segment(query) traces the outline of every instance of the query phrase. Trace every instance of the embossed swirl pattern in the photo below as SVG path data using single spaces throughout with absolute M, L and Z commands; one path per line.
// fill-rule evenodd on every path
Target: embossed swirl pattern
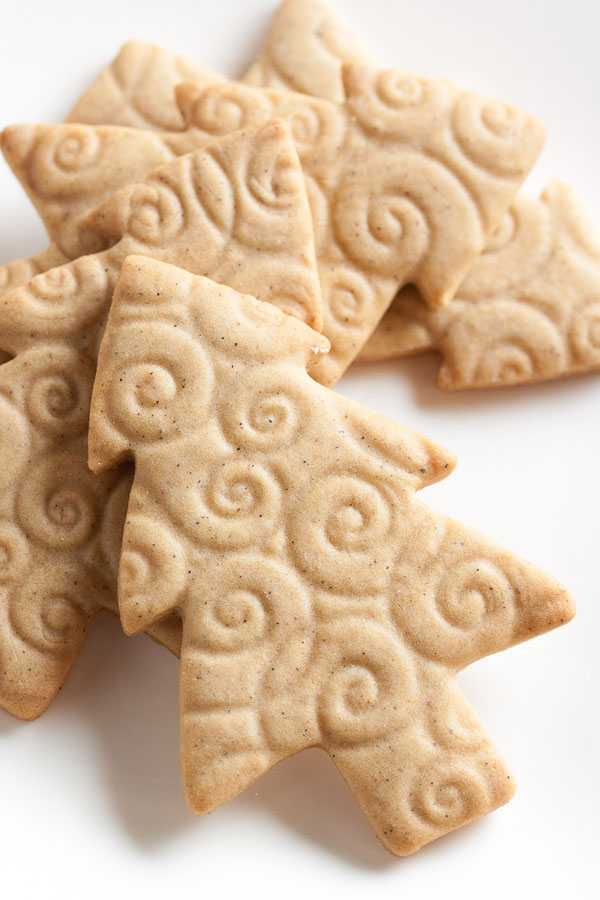
M 13 596 L 9 605 L 9 618 L 14 633 L 29 647 L 42 653 L 46 662 L 56 658 L 71 656 L 83 639 L 91 614 L 83 608 L 77 587 L 69 583 L 63 570 L 50 567 L 48 574 L 48 584 L 28 585 L 21 591 Z
M 357 475 L 330 474 L 323 477 L 298 502 L 297 509 L 293 511 L 290 529 L 293 536 L 293 552 L 299 566 L 316 584 L 350 593 L 376 591 L 384 587 L 387 579 L 386 560 L 393 549 L 396 514 L 393 503 L 372 477 L 361 478 Z
M 89 170 L 97 162 L 102 150 L 102 140 L 94 128 L 81 125 L 65 126 L 59 131 L 50 127 L 37 143 L 36 152 L 32 157 L 29 175 L 36 191 L 43 197 L 53 197 L 76 196 L 79 191 L 85 189 Z
M 189 420 L 198 421 L 209 401 L 213 379 L 212 368 L 202 348 L 187 335 L 165 324 L 155 324 L 152 330 L 152 347 L 147 345 L 148 333 L 143 324 L 129 324 L 127 337 L 131 347 L 120 379 L 113 382 L 108 403 L 111 421 L 130 440 L 146 443 L 163 441 L 176 435 Z M 190 377 L 190 371 L 194 371 L 194 378 Z
M 437 767 L 430 771 L 422 772 L 411 794 L 412 800 L 412 812 L 427 825 L 448 830 L 466 822 L 485 812 L 489 806 L 485 783 L 479 774 L 463 764 L 457 763 L 449 769 L 444 768 L 440 771 Z
M 97 521 L 99 502 L 94 477 L 85 464 L 85 441 L 79 450 L 56 454 L 39 465 L 21 485 L 17 498 L 17 514 L 23 530 L 33 541 L 49 548 L 65 550 L 83 547 L 93 534 Z

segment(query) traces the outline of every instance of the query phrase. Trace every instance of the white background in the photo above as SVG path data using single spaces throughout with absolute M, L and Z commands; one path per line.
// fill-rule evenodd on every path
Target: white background
M 600 630 L 600 373 L 555 384 L 491 392 L 444 394 L 435 387 L 436 359 L 428 358 L 352 369 L 338 389 L 433 437 L 457 453 L 459 469 L 446 481 L 421 495 L 437 508 L 486 532 L 554 574 L 574 593 L 579 615 L 568 627 L 476 664 L 460 676 L 460 684 L 517 776 L 518 791 L 509 806 L 401 861 L 382 850 L 326 755 L 313 750 L 277 767 L 241 797 L 202 821 L 188 813 L 181 796 L 178 767 L 176 660 L 145 638 L 126 639 L 108 615 L 98 621 L 55 705 L 39 722 L 25 725 L 0 712 L 0 890 L 6 898 L 211 896 L 230 897 L 374 897 L 433 898 L 439 893 L 469 897 L 600 897 L 598 869 Z M 550 130 L 545 150 L 526 187 L 536 193 L 556 174 L 573 184 L 600 223 L 600 5 L 597 0 L 558 2 L 537 0 L 385 2 L 381 0 L 331 0 L 380 64 L 434 76 L 451 76 L 468 86 L 520 105 L 545 119 Z M 87 84 L 129 37 L 152 40 L 231 76 L 239 75 L 256 52 L 276 4 L 275 0 L 171 0 L 163 5 L 113 0 L 94 3 L 47 1 L 4 5 L 0 41 L 0 119 L 3 124 L 20 121 L 60 121 Z M 7 167 L 0 167 L 0 257 L 2 262 L 43 249 L 44 232 Z

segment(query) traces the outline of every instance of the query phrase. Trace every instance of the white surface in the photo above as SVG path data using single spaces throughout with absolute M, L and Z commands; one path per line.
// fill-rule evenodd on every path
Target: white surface
M 459 677 L 462 687 L 517 776 L 518 794 L 507 807 L 405 860 L 396 860 L 381 849 L 327 757 L 313 750 L 279 766 L 233 803 L 202 821 L 188 814 L 181 796 L 178 767 L 176 661 L 146 638 L 126 639 L 108 615 L 98 621 L 53 709 L 37 722 L 25 725 L 0 712 L 0 893 L 6 898 L 214 896 L 225 897 L 404 897 L 413 900 L 451 894 L 467 898 L 598 898 L 599 783 L 600 599 L 600 374 L 532 388 L 446 396 L 433 385 L 437 362 L 429 357 L 377 367 L 356 367 L 338 389 L 435 438 L 458 453 L 459 469 L 444 483 L 424 491 L 422 499 L 498 539 L 554 574 L 573 591 L 579 614 L 570 626 L 472 666 Z M 544 118 L 549 126 L 548 144 L 526 188 L 537 193 L 554 174 L 572 182 L 600 222 L 600 53 L 600 5 L 597 0 L 560 2 L 453 0 L 406 2 L 339 0 L 333 4 L 355 28 L 376 61 L 426 74 L 453 76 L 465 85 L 517 103 Z M 276 0 L 171 0 L 163 5 L 112 0 L 92 5 L 56 1 L 4 5 L 0 45 L 0 121 L 60 121 L 89 81 L 128 37 L 153 40 L 233 76 L 253 57 Z M 0 258 L 4 261 L 45 247 L 43 229 L 6 167 L 0 168 Z

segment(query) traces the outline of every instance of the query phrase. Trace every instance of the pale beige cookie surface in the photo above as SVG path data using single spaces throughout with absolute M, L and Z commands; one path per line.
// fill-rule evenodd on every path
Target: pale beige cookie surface
M 315 367 L 314 378 L 332 385 L 354 358 L 403 284 L 414 282 L 429 305 L 436 308 L 450 300 L 538 155 L 545 132 L 538 120 L 511 107 L 465 91 L 445 80 L 434 81 L 392 71 L 380 71 L 349 63 L 342 66 L 346 103 L 338 105 L 297 93 L 256 89 L 232 84 L 201 87 L 182 85 L 177 92 L 190 127 L 217 134 L 276 114 L 290 121 L 310 193 L 325 314 L 324 332 L 332 344 L 332 352 Z
M 167 156 L 188 151 L 221 134 L 280 115 L 289 121 L 301 158 L 313 213 L 319 271 L 324 297 L 325 332 L 333 347 L 330 356 L 314 369 L 314 377 L 330 385 L 338 379 L 365 342 L 402 284 L 414 280 L 432 306 L 449 300 L 536 157 L 543 138 L 543 128 L 537 120 L 512 108 L 464 91 L 447 81 L 430 81 L 394 72 L 378 72 L 355 63 L 343 66 L 346 101 L 342 106 L 289 91 L 268 91 L 231 84 L 210 86 L 182 85 L 177 92 L 188 126 L 185 132 L 161 134 L 141 130 L 73 125 L 51 126 L 14 126 L 3 133 L 3 151 L 40 213 L 53 239 L 62 249 L 74 255 L 79 234 L 88 240 L 87 210 L 120 183 L 128 182 L 139 165 L 138 178 Z M 97 216 L 91 224 L 112 238 L 111 232 Z M 66 153 L 70 168 L 66 177 L 59 162 Z
M 384 846 L 402 856 L 508 801 L 514 790 L 512 777 L 455 684 L 454 674 L 471 662 L 568 621 L 575 612 L 571 599 L 556 581 L 484 537 L 416 502 L 414 491 L 443 477 L 453 468 L 453 457 L 429 440 L 316 383 L 305 371 L 327 349 L 327 342 L 295 319 L 210 281 L 138 256 L 124 262 L 100 351 L 90 418 L 89 463 L 98 473 L 131 456 L 136 460 L 119 571 L 119 605 L 125 631 L 135 634 L 178 609 L 184 624 L 180 671 L 181 751 L 185 797 L 195 813 L 206 813 L 235 796 L 276 763 L 305 748 L 319 746 L 329 752 Z
M 183 127 L 181 115 L 174 100 L 174 88 L 177 83 L 190 79 L 213 82 L 222 77 L 205 69 L 195 62 L 155 45 L 139 41 L 130 41 L 123 46 L 114 60 L 103 70 L 75 104 L 66 118 L 68 122 L 95 124 L 108 124 L 169 131 L 177 130 Z
M 55 244 L 51 244 L 47 249 L 34 257 L 18 259 L 0 267 L 0 296 L 29 281 L 38 274 L 69 261 L 69 257 L 58 248 Z
M 54 125 L 16 125 L 5 128 L 0 136 L 1 151 L 39 213 L 52 243 L 50 254 L 62 253 L 65 261 L 106 248 L 107 242 L 85 222 L 91 209 L 124 185 L 134 182 L 176 155 L 161 135 L 149 130 L 110 126 L 85 126 L 74 124 Z M 189 150 L 193 148 L 188 140 Z
M 141 171 L 136 159 L 140 146 L 130 139 L 129 146 L 120 145 L 121 158 L 97 173 L 104 181 L 103 189 L 96 201 L 82 185 L 86 169 L 103 156 L 101 144 L 110 139 L 109 129 L 95 136 L 73 127 L 59 144 L 46 135 L 44 147 L 38 148 L 38 161 L 32 168 L 32 176 L 39 184 L 39 190 L 47 199 L 47 215 L 44 219 L 52 243 L 47 250 L 30 259 L 17 260 L 0 267 L 0 294 L 25 283 L 35 275 L 83 254 L 103 250 L 103 242 L 78 222 L 81 211 L 88 210 L 118 187 L 141 176 L 173 155 L 155 146 L 155 151 L 147 158 L 148 166 Z M 156 46 L 133 40 L 124 45 L 115 59 L 97 78 L 74 106 L 66 121 L 99 124 L 124 125 L 144 129 L 175 130 L 183 127 L 183 120 L 174 96 L 175 85 L 185 79 L 218 81 L 221 76 L 207 71 L 195 63 Z M 20 135 L 14 134 L 14 140 L 27 140 L 25 129 Z M 56 222 L 61 223 L 61 233 L 55 241 Z
M 114 60 L 98 76 L 73 107 L 66 120 L 78 123 L 120 125 L 174 132 L 184 126 L 174 96 L 175 85 L 185 80 L 216 81 L 220 76 L 205 69 L 195 62 L 157 46 L 139 41 L 130 41 L 123 46 Z M 285 87 L 334 100 L 342 100 L 341 63 L 345 61 L 365 61 L 365 56 L 357 40 L 336 14 L 322 0 L 284 0 L 274 18 L 262 48 L 243 80 L 260 87 Z
M 123 46 L 114 60 L 100 74 L 73 107 L 66 121 L 82 123 L 118 125 L 162 131 L 180 130 L 184 124 L 175 96 L 175 86 L 183 80 L 216 81 L 222 76 L 207 71 L 196 63 L 154 45 L 132 40 Z M 296 2 L 284 2 L 268 33 L 264 50 L 258 55 L 263 64 L 258 68 L 252 67 L 247 77 L 255 84 L 268 85 L 282 82 L 274 63 L 267 67 L 264 61 L 272 54 L 275 61 L 278 57 L 277 50 L 267 52 L 267 47 L 276 48 L 282 39 L 295 55 L 294 69 L 298 77 L 297 60 L 300 47 L 305 54 L 304 63 L 311 74 L 298 85 L 307 90 L 311 88 L 324 97 L 337 98 L 341 91 L 340 61 L 359 58 L 358 45 L 334 13 L 318 0 L 302 1 L 308 15 L 298 17 Z M 53 199 L 57 218 L 73 220 L 76 216 L 73 206 L 77 194 L 80 208 L 89 209 L 122 185 L 143 176 L 146 170 L 138 170 L 130 177 L 119 177 L 117 168 L 102 171 L 103 188 L 96 200 L 88 193 L 82 196 L 72 188 L 75 184 L 81 191 L 81 168 L 85 158 L 84 137 L 71 132 L 69 149 L 48 157 L 62 173 L 61 190 L 65 193 L 55 192 Z M 73 252 L 64 252 L 55 244 L 35 258 L 16 261 L 0 267 L 0 296 L 8 290 L 25 283 L 35 274 L 66 262 L 71 258 L 101 248 L 91 246 L 87 234 L 88 246 Z M 147 160 L 147 172 L 165 159 L 156 145 Z M 124 174 L 139 148 L 130 143 Z M 291 16 L 295 27 L 293 37 L 290 30 Z M 69 163 L 73 169 L 69 179 Z
M 520 195 L 482 254 L 474 264 L 450 305 L 442 310 L 429 310 L 411 287 L 401 291 L 358 358 L 372 362 L 437 349 L 444 359 L 437 379 L 440 387 L 449 389 L 503 386 L 536 382 L 600 369 L 600 238 L 572 190 L 565 184 L 554 180 L 538 200 Z
M 131 186 L 119 203 L 123 238 L 112 248 L 56 268 L 5 295 L 0 306 L 0 347 L 14 358 L 0 367 L 0 685 L 0 706 L 21 718 L 34 718 L 48 706 L 61 685 L 95 615 L 104 608 L 116 612 L 116 575 L 130 475 L 127 471 L 96 478 L 87 467 L 87 425 L 97 351 L 114 286 L 124 257 L 133 252 L 159 257 L 256 293 L 315 324 L 320 324 L 320 296 L 309 207 L 298 158 L 286 124 L 274 122 L 215 141 L 205 149 L 167 164 L 141 183 Z M 176 652 L 180 645 L 180 624 L 160 623 L 149 633 Z M 139 404 L 152 407 L 152 393 L 142 381 L 139 386 Z M 183 378 L 186 364 L 184 353 L 180 361 Z
M 269 32 L 256 60 L 243 78 L 243 82 L 260 87 L 285 88 L 336 101 L 344 100 L 344 90 L 341 75 L 341 67 L 344 62 L 367 62 L 367 57 L 356 37 L 327 4 L 318 0 L 284 0 L 276 13 Z

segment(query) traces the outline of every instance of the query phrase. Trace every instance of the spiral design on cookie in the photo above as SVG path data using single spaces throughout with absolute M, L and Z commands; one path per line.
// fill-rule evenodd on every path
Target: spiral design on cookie
M 268 278 L 265 278 L 265 257 L 258 253 L 255 258 L 243 251 L 222 256 L 217 268 L 212 271 L 212 277 L 221 284 L 235 284 L 239 282 L 241 266 L 243 266 L 243 290 L 262 303 L 266 302 L 275 306 L 285 314 L 306 323 L 316 331 L 321 331 L 323 326 L 321 294 L 321 287 L 318 276 L 312 265 L 308 265 L 304 254 L 289 255 L 286 253 L 272 254 L 269 263 Z M 289 355 L 289 348 L 272 341 L 267 354 L 271 356 L 278 350 L 281 358 Z M 251 345 L 257 353 L 258 347 L 254 341 Z M 257 340 L 260 335 L 255 331 Z M 261 340 L 266 346 L 267 340 Z
M 87 427 L 90 401 L 95 369 L 90 362 L 79 354 L 63 346 L 58 346 L 28 351 L 22 358 L 31 374 L 26 395 L 26 405 L 30 420 L 36 427 L 50 435 L 73 436 Z
M 520 195 L 504 216 L 488 241 L 484 252 L 478 257 L 460 286 L 458 296 L 462 299 L 468 299 L 479 302 L 486 297 L 498 297 L 514 288 L 522 291 L 524 284 L 538 274 L 549 259 L 553 244 L 553 228 L 547 204 L 537 199 Z
M 118 379 L 113 379 L 107 401 L 107 412 L 112 423 L 126 439 L 139 445 L 166 441 L 179 436 L 186 422 L 195 421 L 200 425 L 212 391 L 213 375 L 211 362 L 199 343 L 181 331 L 162 323 L 131 323 L 121 329 L 120 344 L 125 362 Z
M 487 738 L 483 729 L 473 710 L 466 701 L 460 689 L 454 680 L 445 677 L 430 693 L 431 698 L 427 705 L 427 722 L 431 737 L 436 745 L 440 744 L 450 750 L 456 750 L 460 753 L 479 749 L 485 744 Z
M 502 385 L 532 382 L 565 370 L 566 360 L 564 340 L 556 325 L 540 311 L 527 304 L 514 301 L 484 301 L 463 307 L 450 326 L 442 342 L 444 361 L 439 377 L 440 385 L 446 387 L 466 387 Z
M 480 385 L 519 383 L 526 383 L 534 378 L 536 371 L 535 361 L 528 348 L 515 342 L 497 344 L 492 348 L 486 348 L 477 369 L 476 383 Z
M 393 533 L 397 522 L 392 498 L 373 473 L 358 473 L 351 475 L 327 474 L 295 502 L 289 528 L 292 551 L 303 572 L 316 584 L 354 595 L 378 591 L 385 586 L 388 576 L 386 560 L 400 536 Z
M 31 586 L 27 584 L 22 593 L 11 596 L 9 604 L 9 619 L 14 633 L 30 647 L 41 652 L 58 658 L 62 658 L 74 655 L 84 638 L 89 622 L 95 611 L 85 609 L 73 583 L 69 584 L 63 570 L 46 570 L 47 583 L 39 585 Z
M 377 137 L 391 138 L 397 141 L 413 142 L 423 129 L 424 122 L 430 121 L 435 104 L 440 105 L 440 98 L 436 96 L 435 83 L 409 74 L 391 70 L 370 71 L 367 76 L 364 68 L 349 71 L 346 76 L 346 88 L 351 109 L 364 131 Z
M 251 535 L 245 536 L 239 532 L 248 528 L 249 521 L 258 518 L 272 520 L 278 505 L 278 488 L 274 479 L 264 468 L 241 460 L 232 460 L 212 472 L 205 494 L 205 501 L 209 514 L 217 520 L 224 520 L 225 532 L 229 531 L 229 522 L 239 524 L 240 518 L 244 523 L 241 529 L 237 527 L 238 537 L 235 544 L 251 542 Z M 234 537 L 225 537 L 227 544 Z
M 290 209 L 305 201 L 305 194 L 302 173 L 297 159 L 291 151 L 287 142 L 283 143 L 283 134 L 280 125 L 266 126 L 257 136 L 257 145 L 236 174 L 234 180 L 236 202 L 235 237 L 249 247 L 281 251 L 283 235 L 293 235 L 297 223 L 296 217 L 290 215 Z
M 508 641 L 512 634 L 515 615 L 515 599 L 513 587 L 498 565 L 482 556 L 473 555 L 461 560 L 456 551 L 461 539 L 466 543 L 465 537 L 461 532 L 457 537 L 454 530 L 450 527 L 436 557 L 420 565 L 421 580 L 407 584 L 404 580 L 391 610 L 399 631 L 405 634 L 418 652 L 427 657 L 453 667 L 459 667 L 496 649 Z
M 183 230 L 185 222 L 183 205 L 180 197 L 173 186 L 154 180 L 133 186 L 130 190 L 128 197 L 128 209 L 126 219 L 125 234 L 142 244 L 153 247 L 168 244 Z
M 410 792 L 410 803 L 412 812 L 427 826 L 445 831 L 458 827 L 489 810 L 489 798 L 485 783 L 477 771 L 462 762 L 447 763 L 440 760 L 437 765 L 420 772 Z
M 329 11 L 319 4 L 307 3 L 297 7 L 293 5 L 281 7 L 277 14 L 280 34 L 287 32 L 287 39 L 280 41 L 275 33 L 268 37 L 259 57 L 245 77 L 248 82 L 264 87 L 277 87 L 314 96 L 325 96 L 329 100 L 340 102 L 344 100 L 341 82 L 341 64 L 349 59 L 362 57 L 363 53 L 355 38 L 339 21 L 329 18 Z M 295 16 L 302 16 L 300 24 Z
M 418 275 L 416 271 L 426 261 L 435 279 L 438 266 L 447 265 L 450 258 L 456 265 L 471 259 L 464 247 L 476 245 L 482 240 L 482 226 L 477 208 L 468 192 L 457 177 L 436 160 L 411 151 L 400 150 L 380 157 L 376 170 L 367 181 L 362 172 L 351 173 L 340 182 L 333 199 L 332 222 L 336 239 L 348 256 L 363 269 L 383 277 L 393 277 L 403 283 Z
M 372 317 L 374 311 L 373 306 L 375 293 L 372 284 L 354 268 L 348 265 L 341 265 L 336 267 L 324 269 L 321 277 L 324 301 L 326 308 L 337 324 L 345 328 L 361 328 L 365 321 Z
M 0 585 L 17 581 L 27 569 L 29 558 L 29 552 L 27 542 L 22 532 L 9 521 L 0 521 Z
M 104 311 L 110 299 L 114 287 L 113 276 L 107 260 L 104 254 L 96 256 L 84 256 L 66 265 L 55 268 L 36 276 L 25 286 L 14 293 L 20 304 L 14 308 L 15 319 L 20 322 L 31 324 L 31 318 L 43 319 L 46 334 L 72 334 L 85 324 L 98 318 Z
M 322 668 L 324 679 L 321 683 L 318 698 L 318 711 L 323 739 L 342 745 L 366 744 L 391 733 L 401 727 L 407 719 L 415 685 L 410 658 L 400 642 L 377 624 L 349 619 L 323 626 L 319 631 L 316 667 L 317 672 Z M 308 674 L 309 681 L 316 681 L 317 677 L 311 669 Z
M 96 129 L 82 125 L 68 124 L 44 129 L 30 156 L 29 174 L 34 190 L 42 197 L 59 197 L 63 200 L 68 197 L 75 197 L 83 190 L 89 187 L 90 175 L 89 171 L 98 161 L 101 155 L 102 143 Z
M 334 199 L 333 221 L 338 239 L 352 260 L 365 268 L 385 276 L 413 270 L 425 254 L 429 241 L 429 228 L 426 216 L 414 200 L 394 190 L 394 184 L 384 184 L 381 192 L 372 192 L 370 185 L 350 185 L 347 178 Z
M 299 196 L 302 185 L 301 175 L 295 163 L 293 156 L 286 151 L 281 151 L 274 158 L 264 147 L 261 152 L 252 156 L 247 175 L 247 185 L 249 193 L 259 207 L 266 207 L 274 210 L 289 209 L 295 198 Z
M 73 373 L 59 368 L 52 368 L 37 374 L 27 396 L 27 408 L 32 421 L 36 425 L 44 430 L 52 432 L 58 431 L 62 434 L 76 433 L 86 426 L 93 378 L 78 379 Z
M 177 605 L 186 578 L 185 553 L 180 541 L 171 533 L 167 526 L 143 514 L 134 514 L 128 518 L 124 539 L 119 572 L 119 602 L 124 621 L 132 621 L 138 631 L 142 618 L 145 625 L 163 615 Z
M 321 302 L 321 289 L 318 277 L 314 271 L 309 271 L 305 265 L 298 264 L 295 260 L 282 260 L 278 267 L 274 262 L 269 274 L 268 285 L 264 281 L 264 269 L 260 268 L 260 276 L 262 280 L 260 295 L 262 299 L 273 304 L 284 313 L 305 323 L 316 330 L 320 331 L 322 327 Z
M 51 151 L 52 155 L 52 160 L 56 168 L 66 172 L 70 175 L 88 167 L 96 161 L 100 150 L 100 143 L 96 131 L 88 127 L 75 125 L 76 126 L 68 126 L 69 133 L 53 144 Z
M 330 166 L 336 154 L 340 152 L 344 142 L 347 128 L 345 118 L 340 107 L 307 97 L 301 100 L 295 95 L 285 95 L 284 109 L 280 112 L 286 119 L 291 131 L 301 162 L 306 165 L 310 161 L 310 168 Z
M 36 257 L 19 259 L 0 267 L 0 294 L 25 284 L 31 280 L 49 265 L 59 265 L 63 262 L 68 262 L 68 260 L 60 260 L 61 254 L 59 249 L 53 246 L 46 251 Z
M 245 89 L 235 85 L 223 85 L 206 88 L 201 92 L 194 103 L 191 118 L 191 126 L 213 136 L 223 136 L 255 123 L 263 121 L 272 115 L 270 102 L 266 92 Z
M 512 619 L 512 588 L 502 573 L 494 566 L 484 560 L 467 560 L 453 569 L 453 579 L 441 584 L 436 597 L 436 609 L 443 620 L 453 627 L 465 631 L 479 630 L 483 624 L 493 618 L 503 626 Z
M 223 433 L 232 448 L 246 453 L 261 452 L 275 452 L 296 439 L 301 422 L 304 429 L 309 427 L 310 411 L 306 404 L 304 395 L 298 387 L 296 377 L 282 372 L 261 372 L 257 375 L 249 374 L 243 379 L 243 384 L 229 393 L 221 414 L 221 422 Z
M 221 654 L 227 654 L 255 648 L 262 644 L 271 644 L 272 652 L 292 638 L 293 634 L 307 627 L 311 620 L 310 601 L 294 572 L 271 559 L 250 553 L 241 554 L 217 567 L 207 567 L 198 582 L 190 591 L 186 604 L 186 610 L 192 613 L 185 618 L 188 637 L 195 648 Z M 264 664 L 265 659 L 263 654 L 255 659 L 258 665 Z M 277 665 L 285 668 L 285 659 L 278 658 Z
M 535 127 L 532 118 L 514 107 L 471 93 L 462 93 L 452 109 L 451 118 L 452 133 L 459 148 L 468 160 L 492 175 L 504 178 L 513 178 L 525 175 L 541 145 L 539 129 Z
M 84 546 L 92 535 L 96 524 L 98 507 L 97 487 L 94 477 L 85 464 L 85 441 L 77 451 L 58 453 L 48 459 L 29 474 L 27 480 L 22 483 L 17 498 L 17 516 L 22 529 L 32 540 L 46 547 L 63 550 L 70 550 Z
M 40 274 L 32 279 L 30 287 L 31 293 L 40 300 L 49 302 L 62 301 L 73 294 L 78 287 L 77 270 L 75 264 L 59 267 Z
M 231 458 L 209 471 L 195 490 L 189 491 L 182 486 L 181 493 L 175 491 L 169 501 L 172 514 L 182 524 L 189 540 L 202 543 L 206 541 L 224 550 L 232 550 L 258 543 L 274 533 L 276 520 L 280 507 L 280 487 L 274 475 L 264 467 L 241 459 Z
M 575 315 L 571 323 L 569 337 L 569 343 L 572 355 L 576 362 L 584 365 L 598 362 L 600 358 L 600 303 L 593 301 L 585 306 Z

